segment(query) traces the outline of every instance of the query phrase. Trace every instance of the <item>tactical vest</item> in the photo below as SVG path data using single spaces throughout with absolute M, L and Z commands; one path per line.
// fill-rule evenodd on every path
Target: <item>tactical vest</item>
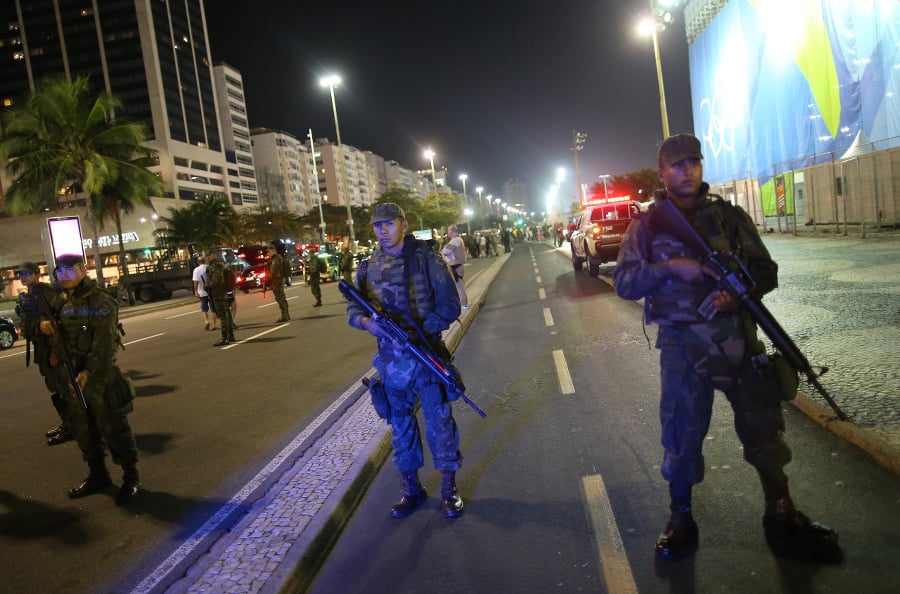
M 703 283 L 688 283 L 672 278 L 654 292 L 649 300 L 650 319 L 661 324 L 674 323 L 698 323 L 707 321 L 698 312 L 698 308 L 712 291 L 716 289 L 716 283 L 708 277 Z M 719 196 L 710 194 L 695 207 L 689 210 L 681 210 L 686 218 L 714 251 L 735 251 L 739 248 L 730 241 L 725 218 L 725 210 L 732 207 Z M 656 263 L 665 262 L 674 257 L 687 257 L 699 259 L 704 255 L 696 253 L 679 239 L 672 235 L 655 229 L 653 221 L 655 205 L 651 205 L 648 212 L 649 246 L 648 255 L 651 262 Z M 731 237 L 736 232 L 732 228 Z
M 76 288 L 72 296 L 65 293 L 60 296 L 59 317 L 61 326 L 70 355 L 77 370 L 87 369 L 93 374 L 100 372 L 109 372 L 115 364 L 118 345 L 117 325 L 118 313 L 116 304 L 112 297 L 98 287 L 92 279 L 85 278 Z
M 429 257 L 436 260 L 434 255 L 423 242 L 413 239 L 413 243 L 405 243 L 403 253 L 400 257 L 392 257 L 382 253 L 368 260 L 365 276 L 368 287 L 368 294 L 376 307 L 390 313 L 407 312 L 413 320 L 420 324 L 429 315 L 435 312 L 434 290 L 429 274 L 430 268 L 435 262 L 428 262 Z M 392 316 L 402 326 L 408 326 L 407 322 L 400 316 Z

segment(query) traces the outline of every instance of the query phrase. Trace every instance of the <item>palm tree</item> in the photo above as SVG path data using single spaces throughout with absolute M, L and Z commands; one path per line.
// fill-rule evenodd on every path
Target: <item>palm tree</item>
M 87 77 L 79 77 L 74 80 L 58 77 L 44 79 L 24 103 L 3 113 L 0 143 L 0 160 L 14 179 L 7 190 L 6 198 L 13 215 L 55 208 L 60 190 L 71 188 L 86 195 L 88 202 L 88 217 L 93 236 L 94 259 L 97 278 L 102 285 L 102 262 L 99 251 L 98 228 L 106 217 L 139 205 L 151 205 L 148 193 L 161 189 L 159 180 L 144 167 L 154 153 L 141 145 L 147 137 L 143 124 L 115 121 L 115 110 L 122 104 L 104 91 L 96 96 L 91 93 Z

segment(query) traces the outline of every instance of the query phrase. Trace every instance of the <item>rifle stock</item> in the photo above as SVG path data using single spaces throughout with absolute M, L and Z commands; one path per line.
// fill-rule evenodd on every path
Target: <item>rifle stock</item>
M 50 340 L 51 351 L 57 362 L 56 369 L 62 368 L 62 375 L 57 370 L 57 375 L 68 385 L 72 393 L 78 400 L 82 407 L 86 410 L 88 406 L 82 389 L 77 381 L 77 377 L 71 357 L 63 338 L 60 326 L 55 318 L 45 295 L 39 295 L 39 308 L 42 314 L 52 326 L 53 330 Z
M 702 262 L 713 271 L 720 287 L 739 300 L 754 320 L 773 343 L 774 348 L 783 354 L 788 363 L 797 371 L 803 373 L 807 381 L 825 400 L 842 421 L 848 418 L 817 379 L 829 369 L 823 366 L 821 373 L 817 374 L 803 353 L 760 300 L 749 294 L 753 287 L 752 279 L 743 264 L 732 254 L 721 254 L 713 251 L 670 199 L 655 202 L 654 224 L 684 242 L 697 253 L 702 254 Z M 737 269 L 729 264 L 736 263 Z
M 362 308 L 366 313 L 370 317 L 389 334 L 394 341 L 399 343 L 443 382 L 448 390 L 454 395 L 461 398 L 477 413 L 483 418 L 487 416 L 481 409 L 465 395 L 465 388 L 455 370 L 448 364 L 444 362 L 426 345 L 416 345 L 411 342 L 406 332 L 393 320 L 376 309 L 350 284 L 341 279 L 338 288 L 345 298 Z

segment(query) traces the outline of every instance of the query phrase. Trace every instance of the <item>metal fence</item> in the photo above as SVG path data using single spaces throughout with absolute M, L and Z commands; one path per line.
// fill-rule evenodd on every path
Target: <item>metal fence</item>
M 816 232 L 866 237 L 870 233 L 897 232 L 900 226 L 900 143 L 894 139 L 856 146 L 842 156 L 831 153 L 775 164 L 765 183 L 749 175 L 712 186 L 711 190 L 745 209 L 759 226 L 768 230 L 791 233 Z

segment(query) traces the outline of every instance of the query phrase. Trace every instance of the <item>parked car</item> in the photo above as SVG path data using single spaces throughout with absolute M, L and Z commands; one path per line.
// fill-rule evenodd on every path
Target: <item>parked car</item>
M 12 319 L 4 316 L 0 316 L 0 349 L 7 349 L 13 346 L 14 342 L 19 338 L 19 333 Z
M 267 271 L 266 262 L 262 262 L 248 267 L 236 276 L 235 281 L 235 286 L 237 290 L 247 293 L 254 289 L 261 289 L 267 285 Z
M 616 260 L 621 242 L 633 216 L 640 212 L 640 204 L 627 196 L 596 199 L 587 203 L 571 234 L 570 243 L 573 268 L 578 272 L 587 263 L 589 276 L 596 277 L 599 273 L 599 265 Z

